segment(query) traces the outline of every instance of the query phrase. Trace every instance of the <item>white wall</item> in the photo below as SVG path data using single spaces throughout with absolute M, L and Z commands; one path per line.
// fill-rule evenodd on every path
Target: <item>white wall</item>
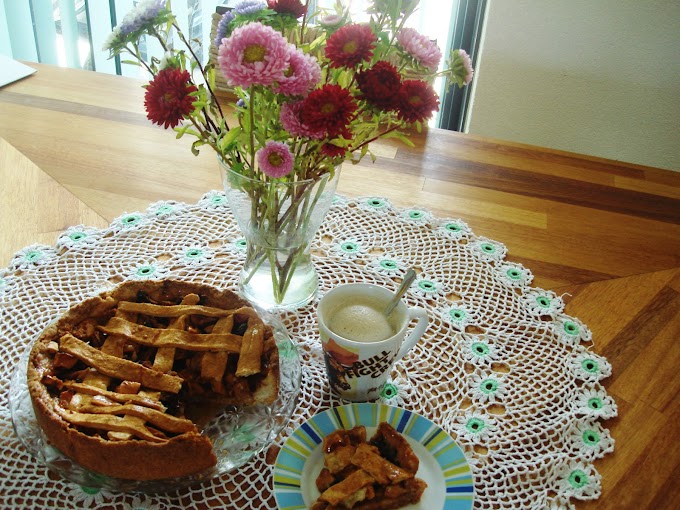
M 468 117 L 467 132 L 486 136 L 680 171 L 680 0 L 489 0 L 481 54 L 476 75 L 472 109 Z

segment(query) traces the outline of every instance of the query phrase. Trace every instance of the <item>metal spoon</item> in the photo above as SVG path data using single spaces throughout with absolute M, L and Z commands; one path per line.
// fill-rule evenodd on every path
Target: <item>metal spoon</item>
M 393 297 L 386 307 L 384 312 L 385 316 L 389 316 L 399 302 L 401 298 L 411 285 L 415 279 L 416 275 L 415 270 L 411 268 L 407 272 L 403 279 L 401 284 L 395 293 Z

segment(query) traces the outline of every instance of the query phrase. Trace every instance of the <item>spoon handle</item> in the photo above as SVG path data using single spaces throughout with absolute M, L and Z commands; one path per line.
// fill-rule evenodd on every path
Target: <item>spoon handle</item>
M 411 285 L 415 279 L 416 275 L 416 271 L 412 268 L 408 270 L 394 296 L 387 306 L 384 312 L 385 316 L 389 316 L 399 302 L 399 301 L 406 291 Z

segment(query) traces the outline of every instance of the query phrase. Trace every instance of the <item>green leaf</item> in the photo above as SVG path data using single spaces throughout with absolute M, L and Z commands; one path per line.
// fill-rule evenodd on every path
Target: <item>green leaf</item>
M 223 152 L 229 150 L 233 148 L 238 138 L 242 131 L 240 127 L 233 127 L 228 131 L 226 135 L 221 138 L 220 142 L 220 148 Z
M 191 149 L 192 155 L 193 153 L 196 157 L 200 152 L 198 148 L 199 147 L 206 144 L 205 143 L 205 142 L 201 140 L 197 140 L 192 143 Z
M 137 62 L 139 61 L 127 60 L 122 60 L 121 63 L 124 64 L 135 65 L 133 66 L 141 67 L 141 63 Z

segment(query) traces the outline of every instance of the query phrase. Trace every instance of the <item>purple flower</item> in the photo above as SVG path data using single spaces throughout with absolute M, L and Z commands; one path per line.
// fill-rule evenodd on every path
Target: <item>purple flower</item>
M 140 30 L 146 24 L 153 21 L 165 6 L 166 0 L 142 0 L 132 9 L 125 15 L 119 27 L 121 37 Z
M 437 45 L 422 34 L 418 33 L 415 29 L 407 27 L 402 29 L 397 35 L 397 40 L 404 50 L 422 65 L 432 71 L 436 71 L 442 56 L 441 52 Z
M 290 53 L 288 49 L 288 42 L 279 32 L 258 22 L 253 22 L 235 29 L 230 37 L 224 39 L 218 50 L 218 60 L 220 68 L 230 85 L 245 88 L 258 84 L 269 85 L 282 79 L 289 66 Z
M 230 11 L 225 12 L 218 24 L 216 31 L 216 36 L 214 40 L 214 45 L 219 48 L 223 38 L 227 37 L 228 27 L 229 23 L 234 19 L 235 15 L 233 10 L 228 10 Z
M 266 3 L 262 0 L 244 0 L 234 7 L 235 13 L 241 15 L 247 15 L 254 14 L 266 8 L 267 7 Z
M 285 176 L 293 170 L 294 162 L 293 156 L 287 144 L 282 142 L 268 141 L 263 148 L 257 152 L 257 162 L 261 171 L 266 175 L 273 178 L 279 178 Z

